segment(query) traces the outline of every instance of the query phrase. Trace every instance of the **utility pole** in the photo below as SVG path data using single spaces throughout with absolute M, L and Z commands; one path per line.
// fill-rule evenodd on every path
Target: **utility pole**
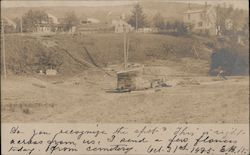
M 22 35 L 23 33 L 23 19 L 22 18 L 24 17 L 21 16 L 20 25 L 20 29 Z
M 127 68 L 127 50 L 126 45 L 127 47 L 126 39 L 127 41 L 126 37 L 126 33 L 124 30 L 124 70 L 128 69 Z
M 126 55 L 126 61 L 128 64 L 128 60 L 129 48 L 129 37 L 127 37 L 127 42 Z
M 138 22 L 137 11 L 136 12 L 136 33 L 138 29 Z
M 1 20 L 1 29 L 2 43 L 2 47 L 1 45 L 2 49 L 1 47 L 2 54 L 3 66 L 4 77 L 6 80 L 7 77 L 6 70 L 5 55 L 5 39 L 4 32 L 5 34 L 4 29 L 4 22 L 5 21 Z

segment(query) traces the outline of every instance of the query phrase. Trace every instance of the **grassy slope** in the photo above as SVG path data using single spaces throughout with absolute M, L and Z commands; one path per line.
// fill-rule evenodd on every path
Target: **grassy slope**
M 43 53 L 47 54 L 50 53 L 49 57 L 53 59 L 57 59 L 62 62 L 62 65 L 56 68 L 63 74 L 78 73 L 90 66 L 79 63 L 84 61 L 91 62 L 90 59 L 84 49 L 85 46 L 97 65 L 103 67 L 115 64 L 123 64 L 123 35 L 110 33 L 111 34 L 98 34 L 78 35 L 74 36 L 70 35 L 61 35 L 46 37 L 24 36 L 15 36 L 11 35 L 6 37 L 6 53 L 8 69 L 13 71 L 15 67 L 18 70 L 22 69 L 26 72 L 36 72 L 39 68 L 38 62 L 39 54 Z M 199 68 L 203 71 L 202 67 L 207 66 L 210 60 L 210 51 L 204 49 L 205 43 L 211 40 L 207 40 L 206 42 L 199 41 L 193 37 L 178 37 L 165 35 L 151 34 L 129 34 L 130 43 L 129 54 L 129 62 L 144 63 L 149 63 L 153 60 L 159 59 L 164 61 L 166 60 L 170 60 L 181 66 L 183 62 L 183 58 L 188 58 L 184 60 L 189 62 L 187 63 L 195 63 L 199 61 L 196 57 L 195 53 L 191 50 L 193 45 L 195 45 L 200 59 L 204 64 Z M 206 68 L 205 72 L 207 72 Z

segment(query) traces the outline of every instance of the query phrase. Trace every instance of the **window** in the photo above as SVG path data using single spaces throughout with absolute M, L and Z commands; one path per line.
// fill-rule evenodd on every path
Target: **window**
M 188 20 L 190 20 L 190 14 L 188 14 Z

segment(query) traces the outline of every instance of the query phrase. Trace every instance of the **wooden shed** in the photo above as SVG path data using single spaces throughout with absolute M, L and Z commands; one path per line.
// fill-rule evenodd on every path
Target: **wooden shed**
M 126 89 L 131 91 L 143 89 L 150 86 L 149 82 L 146 82 L 143 80 L 142 76 L 142 72 L 143 72 L 141 68 L 136 68 L 138 69 L 133 69 L 129 70 L 121 71 L 117 73 L 117 89 L 122 90 Z M 147 83 L 148 86 L 145 85 L 145 83 Z

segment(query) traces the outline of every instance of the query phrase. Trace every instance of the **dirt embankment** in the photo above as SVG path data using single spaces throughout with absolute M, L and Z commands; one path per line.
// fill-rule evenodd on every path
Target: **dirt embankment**
M 25 35 L 21 36 L 13 35 L 6 36 L 6 61 L 8 74 L 36 73 L 40 70 L 44 70 L 48 68 L 54 68 L 61 74 L 68 75 L 80 73 L 90 67 L 98 66 L 101 67 L 107 67 L 111 65 L 123 64 L 123 60 L 124 43 L 123 45 L 124 38 L 123 34 L 97 34 L 75 35 L 63 34 L 65 35 L 41 36 L 29 36 Z M 155 34 L 128 34 L 129 42 L 129 62 L 133 62 L 146 64 L 155 60 L 162 60 L 168 62 L 173 62 L 171 67 L 181 67 L 185 71 L 191 72 L 204 75 L 209 73 L 212 50 L 208 47 L 215 42 L 211 39 L 207 39 L 200 37 L 179 37 Z
M 12 35 L 6 36 L 6 61 L 8 74 L 34 73 L 51 67 L 57 69 L 60 74 L 67 74 L 78 73 L 86 69 L 86 68 L 96 66 L 105 67 L 109 65 L 119 64 L 123 64 L 123 49 L 124 47 L 122 34 L 91 34 L 87 35 L 66 35 L 44 36 L 20 36 Z M 205 43 L 193 38 L 178 37 L 152 34 L 129 34 L 129 62 L 144 63 L 157 59 L 174 61 L 178 63 L 182 64 L 182 58 L 195 58 L 197 61 L 202 60 L 209 62 L 210 55 L 210 51 L 206 50 L 206 46 Z

